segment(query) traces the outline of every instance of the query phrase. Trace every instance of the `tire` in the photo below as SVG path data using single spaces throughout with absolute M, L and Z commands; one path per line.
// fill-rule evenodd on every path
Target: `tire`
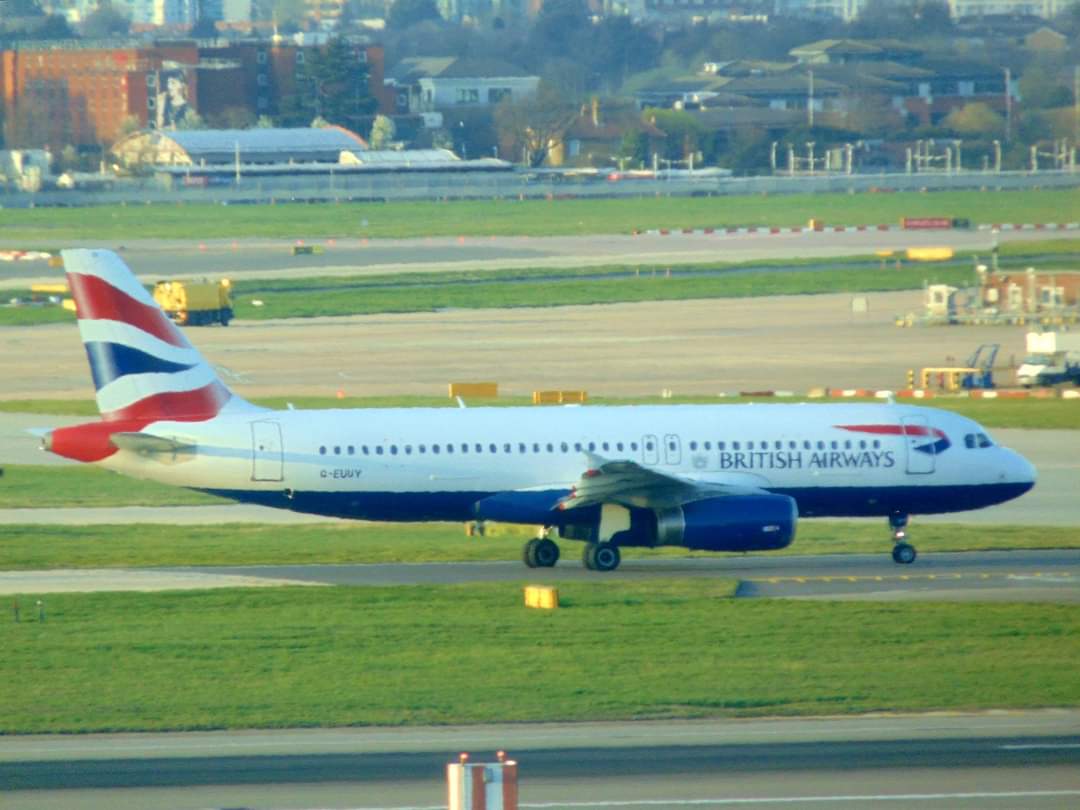
M 621 555 L 618 547 L 610 543 L 602 543 L 595 545 L 593 550 L 592 569 L 597 571 L 608 572 L 616 570 L 621 562 Z
M 530 568 L 537 568 L 539 565 L 536 552 L 540 540 L 535 538 L 527 541 L 523 548 L 523 561 L 526 566 Z
M 586 543 L 583 550 L 582 561 L 585 568 L 589 570 L 596 570 L 595 563 L 596 543 Z
M 533 551 L 533 558 L 537 567 L 543 567 L 550 568 L 556 565 L 560 556 L 560 550 L 557 544 L 549 538 L 541 538 L 534 541 L 536 544 Z
M 892 554 L 893 559 L 895 563 L 906 565 L 913 563 L 917 556 L 916 548 L 907 543 L 897 543 L 894 547 Z

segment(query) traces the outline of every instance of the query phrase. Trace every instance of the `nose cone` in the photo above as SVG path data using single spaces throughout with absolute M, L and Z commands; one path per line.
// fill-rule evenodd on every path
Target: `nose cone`
M 1009 481 L 1017 486 L 1019 490 L 1017 494 L 1022 494 L 1033 488 L 1037 480 L 1037 469 L 1025 458 L 1014 451 L 1009 451 L 1009 457 L 1008 471 Z

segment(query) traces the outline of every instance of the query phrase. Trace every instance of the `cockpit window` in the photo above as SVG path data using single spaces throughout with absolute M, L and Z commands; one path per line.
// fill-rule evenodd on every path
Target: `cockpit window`
M 993 443 L 991 439 L 984 433 L 977 434 L 978 444 L 980 448 L 992 447 Z
M 965 447 L 969 449 L 994 447 L 993 441 L 984 433 L 979 433 L 975 434 L 965 434 L 964 439 Z
M 964 437 L 964 441 L 965 447 L 969 449 L 973 449 L 977 447 L 976 436 L 973 434 L 966 434 Z

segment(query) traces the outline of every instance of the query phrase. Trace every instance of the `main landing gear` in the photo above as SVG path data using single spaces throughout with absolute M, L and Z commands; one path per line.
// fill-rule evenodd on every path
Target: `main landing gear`
M 586 569 L 605 572 L 613 571 L 620 565 L 621 555 L 617 546 L 607 542 L 595 543 L 590 542 L 585 545 L 583 556 L 583 562 Z
M 523 548 L 523 558 L 525 565 L 531 568 L 554 567 L 559 560 L 560 552 L 558 545 L 548 537 L 530 539 Z
M 894 514 L 889 516 L 889 523 L 892 533 L 894 544 L 892 555 L 894 562 L 898 564 L 912 564 L 915 560 L 917 555 L 916 548 L 907 542 L 907 534 L 908 514 Z

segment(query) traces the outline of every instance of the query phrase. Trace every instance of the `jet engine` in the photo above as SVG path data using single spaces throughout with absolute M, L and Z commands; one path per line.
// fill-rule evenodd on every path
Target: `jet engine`
M 699 550 L 718 551 L 749 551 L 779 549 L 788 546 L 794 538 L 798 512 L 795 500 L 785 495 L 767 494 L 753 494 L 711 498 L 656 511 L 655 545 L 677 545 Z

